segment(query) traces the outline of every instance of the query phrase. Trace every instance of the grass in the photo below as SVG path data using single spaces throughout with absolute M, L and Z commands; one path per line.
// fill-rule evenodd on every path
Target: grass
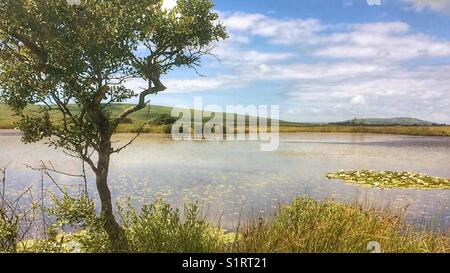
M 401 172 L 385 171 L 379 172 L 368 170 L 362 170 L 360 171 L 343 171 L 327 174 L 328 179 L 341 179 L 348 183 L 372 187 L 385 188 L 405 188 L 428 189 L 450 189 L 450 179 L 428 176 L 430 175 L 408 172 Z
M 281 208 L 273 218 L 260 220 L 258 224 L 250 225 L 236 245 L 236 252 L 252 253 L 256 252 L 271 253 L 366 253 L 371 251 L 369 243 L 374 242 L 379 244 L 382 252 L 402 253 L 406 252 L 421 253 L 439 252 L 448 253 L 450 249 L 450 240 L 448 236 L 430 231 L 424 230 L 416 230 L 403 224 L 400 217 L 391 215 L 386 211 L 382 211 L 364 208 L 357 205 L 348 205 L 330 201 L 319 202 L 307 197 L 296 198 L 291 204 Z
M 419 136 L 450 136 L 450 126 L 404 126 L 400 125 L 392 126 L 364 126 L 356 125 L 358 126 L 342 125 L 280 125 L 280 132 L 285 133 L 312 132 L 341 133 L 361 133 L 384 134 L 408 135 Z
M 279 131 L 283 133 L 316 132 L 343 133 L 363 133 L 386 134 L 395 134 L 425 136 L 450 136 L 450 126 L 395 126 L 353 125 L 329 125 L 307 124 L 303 124 L 281 121 Z M 117 133 L 134 133 L 138 131 L 143 123 L 153 119 L 162 114 L 170 115 L 172 110 L 171 107 L 153 105 L 149 108 L 130 115 L 130 124 L 121 124 L 117 130 Z M 18 120 L 5 104 L 0 104 L 0 129 L 14 129 L 14 122 Z M 166 134 L 170 133 L 171 129 L 170 125 L 152 125 L 146 124 L 143 129 L 143 133 L 151 133 Z M 126 104 L 115 104 L 111 106 L 112 116 L 116 116 L 131 105 Z M 30 107 L 28 111 L 36 111 L 38 107 Z M 77 112 L 76 106 L 71 106 L 73 113 Z
M 228 233 L 206 222 L 197 205 L 187 205 L 183 213 L 161 200 L 149 205 L 145 205 L 139 210 L 129 207 L 121 208 L 120 213 L 129 243 L 131 252 L 158 253 L 303 253 L 368 253 L 374 250 L 370 246 L 379 245 L 381 252 L 390 253 L 450 253 L 450 239 L 447 234 L 423 229 L 413 228 L 404 224 L 399 216 L 394 215 L 385 210 L 377 210 L 355 204 L 351 205 L 339 203 L 331 200 L 321 202 L 308 197 L 299 197 L 289 204 L 281 207 L 273 217 L 263 218 L 248 223 L 236 233 Z M 30 240 L 19 243 L 18 252 L 109 252 L 106 234 L 95 225 L 75 234 L 59 235 L 55 233 L 46 240 Z M 74 219 L 69 211 L 64 209 L 62 222 L 67 223 L 67 219 Z M 75 214 L 79 217 L 79 209 Z

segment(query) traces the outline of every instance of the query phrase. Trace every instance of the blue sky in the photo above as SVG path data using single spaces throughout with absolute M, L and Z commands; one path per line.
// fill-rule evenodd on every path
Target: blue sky
M 205 104 L 217 104 L 223 107 L 228 104 L 280 105 L 281 119 L 306 122 L 346 120 L 355 117 L 415 117 L 433 121 L 450 123 L 450 0 L 381 0 L 380 6 L 369 6 L 366 0 L 214 0 L 217 9 L 231 37 L 226 41 L 220 43 L 212 50 L 219 60 L 207 56 L 199 70 L 206 77 L 200 77 L 192 71 L 180 69 L 164 77 L 168 90 L 154 97 L 151 103 L 171 106 L 180 105 L 193 106 L 194 97 L 202 97 Z M 132 82 L 132 87 L 138 89 L 144 83 Z M 174 4 L 169 0 L 164 0 L 168 8 Z

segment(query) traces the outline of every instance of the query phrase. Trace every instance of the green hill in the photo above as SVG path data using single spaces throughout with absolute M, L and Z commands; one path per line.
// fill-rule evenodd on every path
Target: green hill
M 407 126 L 426 126 L 439 125 L 439 124 L 427 121 L 414 118 L 404 117 L 398 118 L 371 118 L 355 119 L 341 122 L 333 123 L 329 124 L 336 125 L 367 125 L 388 126 L 398 125 Z
M 144 122 L 155 120 L 163 116 L 170 116 L 173 108 L 167 106 L 151 105 L 150 108 L 147 108 L 132 114 L 128 118 L 128 123 L 141 124 Z M 0 104 L 0 129 L 10 129 L 14 127 L 14 121 L 18 121 L 18 117 L 14 116 L 11 110 L 4 104 Z M 126 109 L 132 106 L 132 104 L 114 104 L 110 105 L 112 116 L 116 116 L 123 112 Z M 68 106 L 72 112 L 76 114 L 78 111 L 76 105 Z M 36 106 L 31 106 L 26 109 L 30 112 L 36 111 L 37 113 L 38 107 Z M 296 124 L 284 121 L 280 121 L 280 125 L 289 124 Z M 249 116 L 244 117 L 248 123 Z M 194 114 L 194 110 L 191 110 L 193 119 Z M 203 123 L 209 119 L 205 117 Z M 242 115 L 236 115 L 241 118 L 242 118 Z
M 129 118 L 134 122 L 150 120 L 154 119 L 159 116 L 164 114 L 170 116 L 172 108 L 164 106 L 152 105 L 150 108 L 150 110 L 146 109 L 140 111 L 132 114 Z M 0 104 L 0 129 L 9 129 L 13 128 L 13 123 L 18 120 L 18 117 L 14 116 L 11 110 L 4 104 Z M 130 104 L 113 104 L 111 108 L 112 115 L 118 115 L 126 109 L 133 105 Z M 77 107 L 74 105 L 69 107 L 74 114 L 78 111 Z M 32 106 L 27 109 L 31 112 L 37 111 L 37 106 Z

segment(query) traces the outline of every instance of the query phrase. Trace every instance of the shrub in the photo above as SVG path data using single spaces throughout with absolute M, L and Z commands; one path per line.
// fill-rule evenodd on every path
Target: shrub
M 68 227 L 71 231 L 75 231 L 74 235 L 66 236 L 64 242 L 65 246 L 72 245 L 80 249 L 71 249 L 74 251 L 87 252 L 92 253 L 107 252 L 111 251 L 109 239 L 104 229 L 102 219 L 96 215 L 96 212 L 94 202 L 84 195 L 79 198 L 73 198 L 66 194 L 63 198 L 54 198 L 53 201 L 55 205 L 53 208 L 48 209 L 49 214 L 57 220 L 53 225 L 55 229 L 63 230 L 63 234 L 67 234 L 66 230 Z
M 149 122 L 149 124 L 158 126 L 159 125 L 172 125 L 179 119 L 168 114 L 159 114 Z
M 11 201 L 7 198 L 4 193 L 6 169 L 0 170 L 3 174 L 3 180 L 0 198 L 0 252 L 17 252 L 17 245 L 27 237 L 35 223 L 38 206 L 32 201 L 32 197 L 30 192 L 30 188 L 21 193 Z M 29 203 L 23 204 L 22 200 L 28 194 L 30 199 Z
M 0 208 L 0 252 L 15 252 L 18 241 L 19 235 L 19 229 L 18 225 L 19 225 L 18 217 L 13 216 L 13 217 L 8 216 L 6 211 L 2 208 Z
M 168 204 L 160 200 L 152 204 L 143 206 L 139 212 L 128 204 L 126 209 L 120 207 L 120 211 L 123 221 L 123 225 L 126 231 L 130 247 L 130 252 L 163 253 L 197 253 L 214 252 L 219 242 L 219 233 L 209 226 L 200 216 L 198 205 L 193 204 L 185 205 L 183 220 L 179 210 L 173 208 Z

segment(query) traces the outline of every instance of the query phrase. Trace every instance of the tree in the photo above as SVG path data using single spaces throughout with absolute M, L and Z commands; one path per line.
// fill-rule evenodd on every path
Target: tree
M 121 147 L 112 147 L 111 138 L 117 126 L 131 114 L 143 109 L 148 105 L 148 97 L 166 90 L 160 77 L 177 67 L 194 68 L 200 64 L 201 57 L 209 53 L 214 43 L 227 37 L 224 26 L 218 20 L 218 14 L 213 11 L 213 5 L 210 0 L 178 0 L 177 6 L 169 10 L 162 8 L 162 0 L 83 0 L 80 5 L 69 5 L 66 0 L 1 0 L 0 5 L 0 96 L 21 118 L 17 125 L 23 132 L 23 142 L 28 143 L 47 139 L 49 144 L 62 149 L 70 155 L 81 159 L 91 167 L 96 177 L 96 185 L 101 202 L 101 213 L 106 231 L 115 250 L 127 250 L 127 243 L 123 230 L 114 217 L 110 190 L 108 186 L 108 175 L 111 154 L 118 153 L 131 143 Z M 134 97 L 138 97 L 138 103 L 117 116 L 113 116 L 109 107 L 112 103 L 124 102 Z M 141 78 L 148 82 L 148 87 L 138 94 L 126 87 L 126 82 L 133 78 Z M 27 110 L 30 104 L 39 106 L 39 113 L 33 113 Z

